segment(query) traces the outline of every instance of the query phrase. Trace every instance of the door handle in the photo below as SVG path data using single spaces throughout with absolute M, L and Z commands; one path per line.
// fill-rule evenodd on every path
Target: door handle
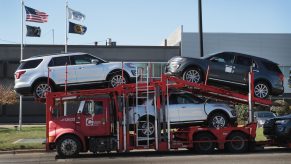
M 181 108 L 186 108 L 186 106 L 182 106 Z
M 253 72 L 259 72 L 259 70 L 253 70 Z
M 79 67 L 79 69 L 84 69 L 86 67 Z

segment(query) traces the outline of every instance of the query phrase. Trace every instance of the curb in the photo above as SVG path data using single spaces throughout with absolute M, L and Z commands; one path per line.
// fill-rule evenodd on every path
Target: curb
M 5 151 L 0 151 L 0 154 L 16 154 L 31 153 L 44 153 L 47 151 L 44 149 L 23 149 L 21 150 L 20 148 L 19 150 L 15 150 Z

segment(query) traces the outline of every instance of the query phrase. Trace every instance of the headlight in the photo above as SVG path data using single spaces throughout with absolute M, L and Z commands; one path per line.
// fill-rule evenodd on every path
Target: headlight
M 130 68 L 135 68 L 136 67 L 135 64 L 131 63 L 125 63 L 124 65 Z
M 290 121 L 288 120 L 278 120 L 277 119 L 276 124 L 286 124 Z
M 283 132 L 285 128 L 283 127 L 285 126 L 279 125 L 278 124 L 277 129 L 278 131 Z
M 258 123 L 262 125 L 264 124 L 264 121 L 262 120 L 258 120 Z
M 136 70 L 131 70 L 131 73 L 134 75 L 132 76 L 136 76 Z
M 179 64 L 176 62 L 172 62 L 171 64 L 170 62 L 170 66 L 169 64 L 170 69 L 178 69 L 180 65 L 181 64 Z

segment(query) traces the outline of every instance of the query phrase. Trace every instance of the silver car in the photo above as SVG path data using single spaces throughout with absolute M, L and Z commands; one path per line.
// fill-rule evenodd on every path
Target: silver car
M 277 116 L 272 112 L 268 111 L 257 111 L 255 112 L 254 113 L 254 118 L 256 123 L 257 121 L 257 126 L 259 127 L 263 127 L 263 126 L 266 121 L 267 120 L 271 119 Z
M 195 96 L 190 93 L 180 92 L 170 94 L 169 99 L 169 114 L 168 118 L 172 126 L 176 126 L 184 124 L 206 124 L 210 127 L 219 128 L 232 124 L 236 121 L 236 111 L 227 105 L 227 104 L 215 102 L 216 103 L 207 102 L 200 98 Z M 135 106 L 129 108 L 129 123 L 134 124 L 138 123 L 138 128 L 142 131 L 144 136 L 154 136 L 154 130 L 155 108 L 153 96 L 149 96 L 152 97 L 141 103 Z M 147 128 L 147 118 L 147 114 L 149 117 L 149 128 Z

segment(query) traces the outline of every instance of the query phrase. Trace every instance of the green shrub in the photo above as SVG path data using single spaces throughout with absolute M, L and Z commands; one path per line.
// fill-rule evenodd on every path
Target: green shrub
M 9 87 L 1 85 L 0 86 L 0 105 L 13 104 L 15 104 L 17 101 L 17 96 L 13 89 L 11 88 L 13 87 Z
M 275 113 L 279 116 L 282 115 L 286 115 L 291 113 L 291 109 L 287 101 L 281 100 L 275 100 L 273 104 L 275 104 L 271 107 L 271 111 Z

